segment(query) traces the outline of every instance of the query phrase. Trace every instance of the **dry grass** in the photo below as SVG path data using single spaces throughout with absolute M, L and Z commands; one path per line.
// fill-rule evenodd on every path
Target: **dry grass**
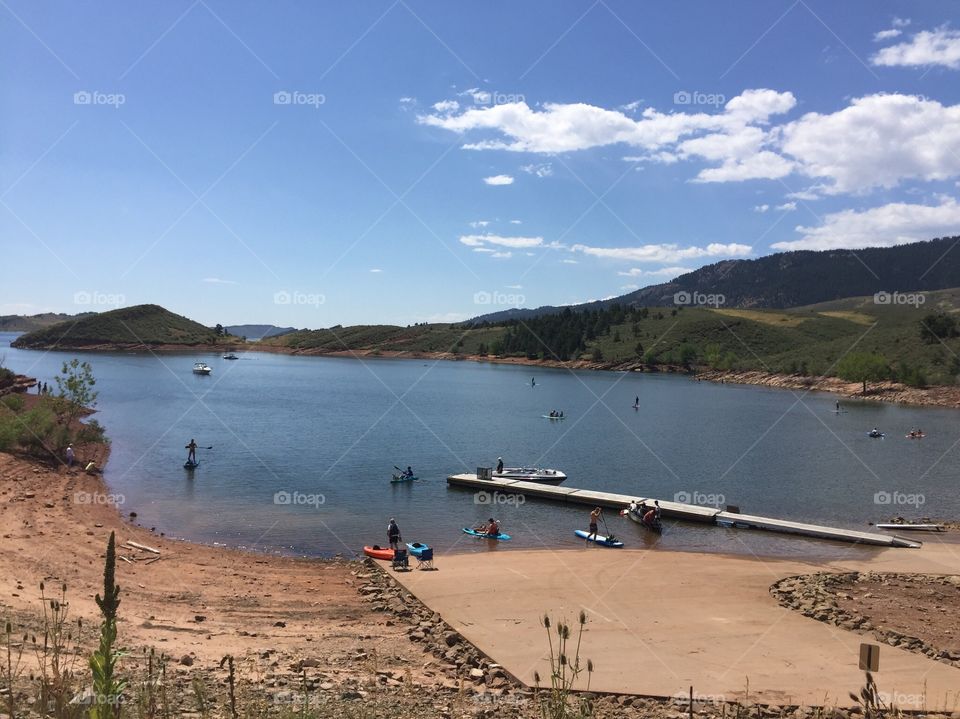
M 732 317 L 749 320 L 768 325 L 783 327 L 797 327 L 810 317 L 790 313 L 767 310 L 755 310 L 724 308 L 717 308 L 710 311 Z

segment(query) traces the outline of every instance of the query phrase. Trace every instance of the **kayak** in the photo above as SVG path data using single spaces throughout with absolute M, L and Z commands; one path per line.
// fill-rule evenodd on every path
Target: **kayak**
M 566 416 L 560 416 L 540 415 L 544 418 L 550 419 L 553 420 L 561 420 L 566 419 Z
M 867 436 L 871 438 L 884 438 L 885 434 L 881 432 L 875 433 L 871 432 L 867 432 Z
M 413 542 L 411 543 L 407 543 L 406 547 L 407 546 L 409 554 L 416 557 L 419 557 L 423 551 L 429 549 L 428 545 L 418 542 Z
M 394 555 L 394 550 L 387 548 L 383 548 L 378 545 L 371 546 L 363 546 L 363 552 L 368 556 L 376 559 L 387 560 L 392 560 Z
M 909 434 L 905 435 L 906 438 L 915 439 L 924 438 L 925 434 L 923 433 L 919 433 L 921 434 Z
M 400 475 L 393 475 L 390 481 L 392 483 L 402 483 L 406 482 L 415 481 L 419 478 L 415 476 L 409 477 L 404 477 Z
M 192 462 L 188 460 L 183 464 L 184 468 L 190 470 L 194 469 L 199 465 L 199 461 L 194 461 Z
M 463 528 L 462 531 L 467 534 L 476 537 L 497 540 L 507 541 L 511 540 L 511 536 L 502 532 L 496 535 L 492 535 L 479 532 L 471 528 Z
M 600 545 L 616 548 L 621 548 L 624 546 L 623 542 L 611 536 L 610 537 L 598 534 L 593 537 L 586 530 L 575 530 L 575 535 L 580 538 L 595 542 Z

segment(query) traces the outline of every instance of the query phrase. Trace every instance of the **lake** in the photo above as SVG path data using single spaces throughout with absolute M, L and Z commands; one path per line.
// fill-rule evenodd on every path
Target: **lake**
M 566 486 L 709 504 L 737 504 L 744 512 L 858 528 L 894 515 L 960 517 L 955 446 L 960 439 L 957 411 L 844 401 L 845 414 L 835 414 L 833 395 L 701 382 L 686 376 L 545 369 L 469 362 L 302 357 L 249 351 L 233 362 L 209 353 L 85 353 L 97 379 L 99 419 L 113 442 L 105 477 L 112 492 L 124 495 L 123 512 L 135 511 L 142 525 L 188 540 L 315 556 L 355 553 L 365 544 L 384 543 L 388 518 L 396 517 L 406 540 L 428 542 L 443 551 L 492 551 L 487 542 L 464 536 L 459 529 L 496 515 L 515 540 L 495 547 L 577 547 L 572 530 L 586 527 L 588 510 L 533 501 L 490 504 L 466 490 L 447 488 L 445 476 L 497 463 L 558 467 L 569 475 Z M 608 515 L 607 524 L 630 545 L 731 552 L 829 557 L 866 549 L 762 533 L 669 522 L 662 538 L 655 538 L 627 520 Z M 50 382 L 70 353 L 17 350 L 8 346 L 16 334 L 0 333 L 0 352 L 8 368 Z M 422 480 L 397 486 L 388 483 L 395 466 L 411 465 Z M 197 471 L 184 471 L 185 445 L 193 437 L 201 447 Z M 214 368 L 210 377 L 192 374 L 193 362 L 205 361 Z M 924 440 L 907 440 L 903 434 L 918 425 L 928 433 Z M 557 422 L 540 417 L 561 408 L 568 419 Z M 885 439 L 869 439 L 866 433 L 875 426 L 888 433 Z

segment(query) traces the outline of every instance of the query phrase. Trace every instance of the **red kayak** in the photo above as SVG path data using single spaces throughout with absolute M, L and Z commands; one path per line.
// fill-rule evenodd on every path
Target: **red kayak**
M 375 559 L 386 560 L 392 560 L 394 556 L 394 550 L 389 548 L 383 548 L 378 545 L 371 546 L 364 546 L 363 550 L 366 555 Z

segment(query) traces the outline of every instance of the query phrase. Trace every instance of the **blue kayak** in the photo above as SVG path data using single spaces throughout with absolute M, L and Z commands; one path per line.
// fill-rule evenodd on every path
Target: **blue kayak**
M 428 545 L 418 542 L 406 543 L 409 554 L 416 557 L 419 557 L 423 551 L 429 549 Z
M 462 531 L 467 534 L 476 537 L 496 540 L 509 541 L 511 536 L 502 532 L 496 535 L 479 532 L 471 528 L 463 528 Z
M 391 483 L 400 483 L 413 481 L 417 481 L 419 479 L 416 476 L 406 477 L 402 475 L 392 475 Z
M 580 538 L 595 542 L 600 545 L 617 548 L 621 548 L 624 546 L 623 542 L 611 536 L 609 537 L 597 534 L 594 538 L 586 530 L 575 530 L 575 535 Z

